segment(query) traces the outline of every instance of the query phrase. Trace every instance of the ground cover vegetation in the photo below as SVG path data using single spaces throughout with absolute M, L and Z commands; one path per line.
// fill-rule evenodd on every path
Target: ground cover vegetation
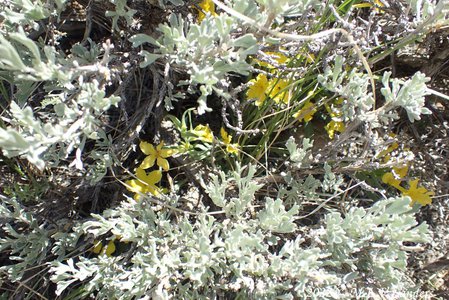
M 0 299 L 447 299 L 449 265 L 447 256 L 449 167 L 448 158 L 449 0 L 223 0 L 5 0 L 0 3 L 0 285 Z

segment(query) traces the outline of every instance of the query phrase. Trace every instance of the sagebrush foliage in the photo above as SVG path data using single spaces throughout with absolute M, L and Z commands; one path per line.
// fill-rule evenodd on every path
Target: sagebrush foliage
M 372 73 L 366 61 L 374 63 L 383 53 L 369 61 L 348 36 L 357 35 L 365 29 L 352 15 L 357 8 L 347 1 L 237 0 L 209 1 L 203 18 L 197 18 L 199 6 L 187 7 L 187 0 L 150 1 L 153 9 L 167 12 L 167 18 L 152 31 L 142 30 L 138 15 L 141 2 L 120 0 L 98 1 L 108 6 L 105 17 L 110 18 L 110 39 L 92 39 L 87 37 L 65 49 L 62 45 L 64 32 L 48 40 L 43 36 L 33 37 L 30 33 L 44 31 L 72 4 L 67 1 L 11 1 L 0 4 L 0 98 L 1 102 L 0 145 L 5 163 L 26 160 L 29 173 L 16 168 L 22 179 L 32 176 L 46 176 L 56 184 L 72 185 L 119 183 L 138 195 L 134 198 L 120 194 L 120 203 L 108 203 L 109 208 L 88 217 L 72 212 L 79 217 L 68 222 L 67 215 L 54 220 L 36 212 L 15 193 L 1 194 L 1 213 L 0 253 L 7 258 L 1 268 L 0 283 L 34 282 L 25 296 L 31 299 L 43 281 L 51 280 L 55 289 L 46 291 L 50 297 L 77 299 L 92 297 L 104 299 L 274 299 L 323 298 L 342 299 L 358 295 L 373 295 L 378 291 L 408 299 L 420 288 L 410 277 L 407 262 L 412 246 L 430 241 L 428 225 L 416 223 L 415 214 L 419 207 L 416 200 L 425 189 L 410 186 L 405 196 L 386 196 L 384 191 L 357 177 L 357 171 L 371 171 L 340 157 L 352 155 L 383 170 L 409 163 L 398 155 L 396 166 L 379 160 L 385 141 L 381 132 L 405 110 L 410 122 L 419 121 L 422 115 L 432 112 L 425 106 L 425 96 L 433 92 L 426 84 L 430 79 L 418 72 L 406 78 L 391 78 L 391 72 Z M 128 120 L 126 108 L 140 102 L 122 103 L 129 100 L 116 87 L 123 84 L 132 64 L 134 72 L 150 73 L 163 79 L 155 84 L 148 116 L 162 111 L 161 107 L 172 113 L 183 109 L 181 118 L 170 115 L 169 131 L 177 131 L 169 152 L 193 161 L 177 164 L 199 166 L 181 180 L 164 175 L 169 187 L 144 195 L 147 173 L 126 181 L 141 161 L 128 156 L 117 157 L 118 137 L 148 134 L 146 123 L 134 127 L 136 132 L 121 132 L 120 122 L 112 126 L 110 119 Z M 409 9 L 402 10 L 406 31 L 387 38 L 407 41 L 398 50 L 441 25 L 448 24 L 449 1 L 409 1 Z M 329 141 L 340 135 L 333 147 L 316 149 L 318 132 L 298 134 L 292 127 L 305 128 L 315 118 L 325 120 Z M 152 184 L 158 184 L 164 171 L 173 176 L 169 154 L 160 156 L 166 161 L 149 164 L 147 169 L 163 167 Z M 366 35 L 359 44 L 363 50 L 382 49 L 377 36 Z M 244 92 L 264 76 L 266 85 L 260 84 L 257 106 Z M 360 124 L 367 136 L 362 147 L 351 139 Z M 160 140 L 159 146 L 151 148 L 154 161 L 164 145 L 160 131 L 149 135 Z M 368 7 L 373 20 L 380 14 L 388 14 L 371 1 Z M 214 116 L 210 126 L 194 123 L 211 111 Z M 111 251 L 94 251 L 97 245 L 115 245 Z M 194 206 L 186 198 L 199 193 Z M 38 277 L 29 272 L 35 269 L 45 275 Z M 130 182 L 142 188 L 129 189 Z M 360 193 L 347 195 L 355 187 Z M 129 169 L 116 176 L 118 170 Z

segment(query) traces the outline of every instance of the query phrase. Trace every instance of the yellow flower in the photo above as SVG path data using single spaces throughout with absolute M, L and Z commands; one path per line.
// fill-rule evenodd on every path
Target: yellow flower
M 248 99 L 256 99 L 255 105 L 259 107 L 263 104 L 267 96 L 267 92 L 270 98 L 271 98 L 277 103 L 283 102 L 287 104 L 290 100 L 291 94 L 290 90 L 288 89 L 289 81 L 284 79 L 280 79 L 276 78 L 271 80 L 268 80 L 265 74 L 259 74 L 256 78 L 249 81 L 252 85 L 248 89 L 246 94 Z
M 213 16 L 217 16 L 217 14 L 215 11 L 215 5 L 212 0 L 204 0 L 198 4 L 198 6 L 202 9 L 197 11 L 199 11 L 198 18 L 198 22 L 201 23 L 204 19 L 206 17 L 206 13 L 210 13 Z
M 161 167 L 166 171 L 170 170 L 169 169 L 169 164 L 166 158 L 170 157 L 175 151 L 171 149 L 163 149 L 164 144 L 163 140 L 156 148 L 153 145 L 147 142 L 141 141 L 139 146 L 142 152 L 148 156 L 144 160 L 139 167 L 143 169 L 147 169 L 153 166 L 157 161 L 157 165 Z
M 220 131 L 220 132 L 223 142 L 226 146 L 226 151 L 229 153 L 233 154 L 237 154 L 238 152 L 239 145 L 237 143 L 231 144 L 232 136 L 227 133 L 223 127 L 222 127 Z
M 94 246 L 91 250 L 93 253 L 98 254 L 101 252 L 102 246 L 102 242 L 97 240 L 94 241 Z
M 332 139 L 334 138 L 335 132 L 339 132 L 341 133 L 346 129 L 345 124 L 341 121 L 341 117 L 343 114 L 341 110 L 337 105 L 339 105 L 343 103 L 344 102 L 344 98 L 340 97 L 333 101 L 332 105 L 330 105 L 326 103 L 324 105 L 329 115 L 332 119 L 325 127 L 326 130 L 331 140 Z
M 408 171 L 408 165 L 402 165 L 404 166 L 394 167 L 393 168 L 394 174 L 401 179 L 405 177 L 407 175 Z
M 192 131 L 192 133 L 198 137 L 197 140 L 200 140 L 208 143 L 212 143 L 214 138 L 214 136 L 211 130 L 208 125 L 203 125 L 201 124 L 197 126 Z
M 412 205 L 416 202 L 417 202 L 423 206 L 430 204 L 431 204 L 432 200 L 431 198 L 434 194 L 434 192 L 428 191 L 426 188 L 422 187 L 417 187 L 418 183 L 418 179 L 417 179 L 410 181 L 409 186 L 410 186 L 408 190 L 405 190 L 402 194 L 405 196 L 409 196 L 412 200 L 412 201 L 410 205 Z
M 276 103 L 285 102 L 283 103 L 288 104 L 289 100 L 290 100 L 291 94 L 288 88 L 289 83 L 287 80 L 283 79 L 277 79 L 277 78 L 269 81 L 269 88 L 268 86 L 269 93 L 269 97 L 273 99 Z
M 270 58 L 277 62 L 279 64 L 287 64 L 289 60 L 289 58 L 283 54 L 279 52 L 265 52 L 266 55 L 270 56 Z M 258 60 L 256 60 L 257 64 L 263 67 L 264 67 L 272 69 L 276 67 L 266 62 Z
M 221 127 L 220 133 L 223 141 L 226 145 L 231 143 L 232 138 L 233 137 L 229 135 L 223 127 Z
M 266 94 L 268 87 L 268 82 L 267 78 L 265 74 L 259 74 L 256 78 L 249 81 L 249 83 L 253 83 L 252 84 L 248 89 L 246 94 L 248 99 L 256 99 L 255 105 L 259 107 L 260 106 L 262 105 L 265 100 L 267 96 Z
M 334 137 L 335 132 L 339 132 L 342 133 L 346 128 L 344 123 L 340 121 L 331 120 L 325 127 L 330 139 L 333 139 Z
M 266 54 L 272 56 L 276 62 L 277 61 L 280 64 L 284 64 L 288 62 L 289 58 L 283 54 L 279 52 L 266 52 Z
M 159 182 L 162 178 L 162 171 L 158 170 L 153 171 L 148 174 L 140 167 L 136 169 L 136 175 L 137 179 L 132 179 L 125 182 L 127 186 L 125 187 L 131 192 L 135 193 L 134 199 L 137 200 L 140 198 L 140 194 L 144 194 L 149 193 L 156 195 L 159 193 L 158 188 L 155 184 Z
M 406 190 L 401 186 L 400 185 L 401 181 L 399 179 L 395 178 L 394 174 L 390 172 L 386 173 L 382 176 L 382 181 L 387 184 L 394 187 L 400 191 L 403 192 Z
M 106 246 L 104 248 L 101 241 L 95 240 L 94 242 L 94 246 L 91 250 L 93 253 L 98 254 L 102 253 L 109 257 L 115 252 L 116 248 L 115 243 L 114 245 L 114 240 L 110 240 Z
M 382 180 L 385 183 L 394 187 L 400 191 L 403 196 L 408 196 L 412 199 L 411 206 L 416 202 L 424 206 L 432 203 L 431 197 L 435 193 L 430 191 L 423 187 L 418 187 L 418 179 L 413 180 L 409 182 L 409 189 L 404 188 L 399 184 L 401 183 L 400 179 L 395 178 L 395 176 L 392 172 L 388 172 L 383 175 Z M 405 176 L 408 170 L 408 166 L 400 168 L 397 172 L 397 176 L 401 178 Z
M 301 109 L 293 115 L 296 119 L 297 117 L 299 121 L 303 120 L 306 122 L 308 122 L 312 120 L 313 116 L 317 110 L 315 106 L 312 102 L 307 102 Z
M 105 254 L 108 256 L 110 256 L 115 252 L 116 248 L 116 247 L 113 240 L 110 240 L 106 246 L 104 250 Z

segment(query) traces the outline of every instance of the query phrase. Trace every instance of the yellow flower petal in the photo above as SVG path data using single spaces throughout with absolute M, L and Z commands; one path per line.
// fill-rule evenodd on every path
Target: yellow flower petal
M 155 164 L 156 158 L 156 156 L 154 155 L 150 155 L 146 157 L 145 158 L 142 162 L 139 167 L 143 169 L 147 169 L 151 167 Z
M 222 127 L 220 131 L 221 136 L 223 141 L 225 144 L 229 144 L 231 142 L 232 136 L 228 136 L 230 135 L 225 131 L 226 130 Z
M 159 152 L 161 151 L 164 145 L 164 141 L 161 141 L 157 147 L 156 146 L 156 151 Z
M 206 13 L 210 13 L 211 15 L 216 16 L 217 15 L 215 11 L 215 5 L 212 0 L 203 0 L 203 1 L 198 4 L 198 6 L 202 9 L 200 10 L 199 11 L 198 18 L 198 22 L 201 23 L 204 19 L 206 17 Z
M 246 94 L 248 99 L 256 99 L 255 105 L 259 107 L 260 106 L 262 105 L 265 100 L 267 96 L 266 94 L 268 87 L 268 80 L 265 74 L 259 74 L 256 78 L 249 81 L 252 84 L 248 89 Z
M 170 157 L 176 153 L 176 150 L 174 149 L 161 149 L 159 152 L 159 156 L 163 158 L 167 158 Z
M 141 180 L 132 179 L 125 182 L 126 186 L 126 188 L 130 191 L 134 193 L 143 193 L 145 190 L 145 184 L 140 181 Z
M 412 205 L 416 202 L 417 202 L 423 206 L 433 203 L 431 198 L 434 194 L 434 192 L 429 191 L 425 188 L 423 187 L 419 187 L 418 189 L 418 179 L 414 179 L 416 180 L 412 180 L 409 184 L 409 189 L 403 192 L 404 197 L 405 196 L 409 196 L 412 200 L 411 206 Z
M 169 169 L 169 164 L 167 160 L 168 159 L 162 158 L 161 156 L 157 158 L 157 162 L 158 166 L 162 167 L 163 170 L 168 171 Z
M 157 183 L 162 179 L 162 172 L 159 170 L 155 170 L 146 175 L 144 179 L 143 177 L 143 180 L 146 184 L 150 186 L 154 186 Z
M 126 186 L 128 190 L 135 193 L 134 198 L 136 200 L 140 199 L 140 194 L 153 193 L 151 194 L 158 195 L 158 188 L 155 184 L 159 182 L 162 178 L 162 171 L 158 170 L 153 171 L 148 174 L 141 168 L 136 168 L 136 175 L 137 179 L 132 179 L 125 182 L 127 186 Z
M 344 132 L 345 128 L 345 124 L 343 122 L 331 120 L 325 127 L 325 128 L 328 133 L 330 139 L 332 139 L 334 138 L 335 132 Z
M 288 88 L 289 83 L 287 80 L 283 79 L 273 79 L 269 81 L 269 86 L 268 90 L 270 91 L 269 94 L 270 98 L 271 98 L 277 103 L 284 102 L 286 105 L 289 101 L 291 96 L 289 91 Z
M 231 154 L 237 154 L 239 150 L 239 145 L 237 144 L 228 144 L 226 147 L 226 151 Z
M 397 167 L 393 167 L 394 174 L 401 179 L 403 178 L 407 175 L 408 171 L 408 165 L 404 165 L 404 166 Z
M 141 180 L 144 181 L 145 177 L 146 177 L 146 173 L 144 169 L 139 167 L 136 170 L 136 177 Z
M 404 187 L 403 189 L 400 185 L 401 181 L 395 178 L 393 173 L 389 172 L 387 173 L 385 173 L 382 177 L 382 181 L 387 184 L 396 188 L 402 192 L 403 190 L 404 192 Z
M 285 64 L 289 59 L 288 57 L 283 54 L 279 52 L 266 52 L 266 54 L 270 55 L 276 61 L 280 64 Z
M 105 254 L 109 257 L 115 252 L 116 248 L 116 247 L 113 240 L 109 241 L 109 242 L 105 248 Z
M 139 145 L 140 148 L 143 153 L 147 155 L 154 155 L 156 154 L 156 150 L 153 145 L 147 142 L 143 141 L 141 141 Z
M 151 193 L 151 194 L 156 196 L 159 195 L 159 188 L 155 186 L 147 186 L 147 193 Z
M 194 134 L 199 138 L 197 139 L 208 143 L 212 143 L 214 137 L 212 132 L 208 125 L 204 125 L 200 124 L 201 125 L 196 126 L 192 132 Z
M 287 64 L 290 59 L 286 56 L 283 54 L 279 52 L 265 52 L 265 54 L 270 56 L 271 59 L 275 61 L 279 64 Z M 256 60 L 257 64 L 263 67 L 265 67 L 271 69 L 275 68 L 275 66 L 264 61 L 258 60 Z
M 299 121 L 305 120 L 303 121 L 308 122 L 312 120 L 313 116 L 317 110 L 313 103 L 309 102 L 307 102 L 301 109 L 293 115 L 296 119 L 297 117 Z
M 97 240 L 94 241 L 94 246 L 91 250 L 93 253 L 98 254 L 101 252 L 102 246 L 102 242 Z
M 222 127 L 220 131 L 220 132 L 223 142 L 226 146 L 226 151 L 229 153 L 233 154 L 237 154 L 238 152 L 239 146 L 237 143 L 231 144 L 232 136 L 229 135 L 223 127 Z

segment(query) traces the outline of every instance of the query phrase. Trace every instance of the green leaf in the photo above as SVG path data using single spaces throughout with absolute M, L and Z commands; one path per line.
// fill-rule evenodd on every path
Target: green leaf
M 19 54 L 14 46 L 0 33 L 0 68 L 13 71 L 21 71 L 26 69 L 27 67 L 23 62 Z
M 410 205 L 411 199 L 408 197 L 402 197 L 393 202 L 386 207 L 385 212 L 386 214 L 399 215 L 403 214 L 412 210 L 412 208 Z
M 19 28 L 18 32 L 14 33 L 10 33 L 10 37 L 23 45 L 29 49 L 37 63 L 41 62 L 41 58 L 38 46 L 36 44 L 33 40 L 29 39 L 24 32 L 22 27 L 19 27 Z
M 159 58 L 163 56 L 161 54 L 157 54 L 151 53 L 145 50 L 140 51 L 140 55 L 144 56 L 144 61 L 140 63 L 139 67 L 144 68 L 153 63 Z
M 257 43 L 257 39 L 251 34 L 248 33 L 238 38 L 233 41 L 234 46 L 239 47 L 245 48 L 249 48 L 253 46 Z
M 13 129 L 8 128 L 7 130 L 0 128 L 0 148 L 1 148 L 9 153 L 9 151 L 20 152 L 26 151 L 29 147 L 29 144 L 26 140 L 20 133 Z
M 294 221 L 294 216 L 299 212 L 299 208 L 296 204 L 288 211 L 286 211 L 281 199 L 274 200 L 270 198 L 266 198 L 266 202 L 265 207 L 262 211 L 258 213 L 258 217 L 260 224 L 263 229 L 268 230 L 279 233 L 286 233 L 293 232 L 297 227 Z
M 140 46 L 145 43 L 149 43 L 154 45 L 156 46 L 160 46 L 161 44 L 153 38 L 150 36 L 146 34 L 137 34 L 133 36 L 128 40 L 131 41 L 133 43 L 133 47 L 137 47 Z

